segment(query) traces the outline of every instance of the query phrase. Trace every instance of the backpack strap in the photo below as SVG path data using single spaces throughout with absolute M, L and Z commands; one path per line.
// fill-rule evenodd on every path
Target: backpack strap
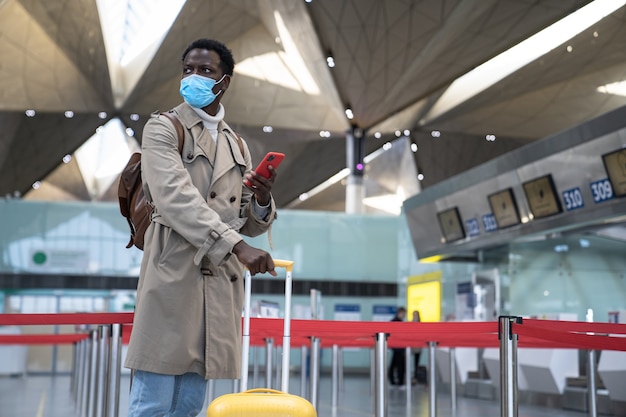
M 177 133 L 178 139 L 178 152 L 182 155 L 184 140 L 184 128 L 182 124 L 176 115 L 171 111 L 162 113 L 160 114 L 167 117 L 171 121 L 174 126 Z M 240 143 L 240 149 L 242 146 Z
M 235 134 L 241 155 L 245 158 L 243 142 L 240 136 L 237 132 L 232 132 Z

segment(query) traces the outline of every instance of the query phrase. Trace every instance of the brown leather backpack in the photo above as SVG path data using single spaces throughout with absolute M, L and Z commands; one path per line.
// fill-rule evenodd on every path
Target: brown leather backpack
M 144 234 L 151 221 L 152 207 L 151 203 L 147 201 L 142 187 L 141 170 L 141 153 L 137 152 L 132 154 L 125 168 L 122 170 L 118 187 L 118 195 L 121 214 L 125 217 L 130 227 L 130 239 L 126 247 L 129 248 L 134 245 L 142 251 L 144 247 Z M 180 155 L 182 153 L 184 138 L 184 129 L 180 121 L 172 112 L 160 113 L 167 117 L 173 124 L 177 132 L 178 140 L 178 149 Z

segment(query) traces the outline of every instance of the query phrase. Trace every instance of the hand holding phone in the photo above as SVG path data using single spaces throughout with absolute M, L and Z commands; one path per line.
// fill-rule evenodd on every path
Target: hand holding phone
M 284 158 L 285 155 L 283 153 L 275 152 L 268 152 L 265 156 L 260 162 L 254 170 L 257 174 L 265 178 L 270 178 L 271 176 L 268 168 L 270 165 L 275 169 L 278 167 Z M 249 187 L 251 187 L 251 185 L 247 179 L 244 179 L 244 184 Z

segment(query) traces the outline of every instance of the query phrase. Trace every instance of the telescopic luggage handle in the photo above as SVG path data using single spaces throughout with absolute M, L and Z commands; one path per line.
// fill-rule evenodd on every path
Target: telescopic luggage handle
M 284 323 L 282 357 L 282 368 L 281 391 L 288 393 L 290 354 L 290 322 L 291 304 L 292 282 L 292 273 L 294 262 L 285 260 L 279 260 L 273 259 L 276 268 L 283 268 L 286 270 L 285 285 L 285 304 Z M 242 349 L 241 378 L 241 391 L 247 391 L 250 339 L 250 319 L 251 289 L 251 276 L 250 272 L 246 267 L 244 284 L 245 288 L 244 294 L 245 298 Z

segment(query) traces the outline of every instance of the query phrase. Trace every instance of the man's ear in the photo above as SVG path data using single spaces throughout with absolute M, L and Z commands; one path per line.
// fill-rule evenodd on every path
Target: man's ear
M 223 81 L 222 82 L 222 86 L 221 90 L 225 92 L 228 88 L 230 83 L 231 77 L 231 75 L 226 74 Z

